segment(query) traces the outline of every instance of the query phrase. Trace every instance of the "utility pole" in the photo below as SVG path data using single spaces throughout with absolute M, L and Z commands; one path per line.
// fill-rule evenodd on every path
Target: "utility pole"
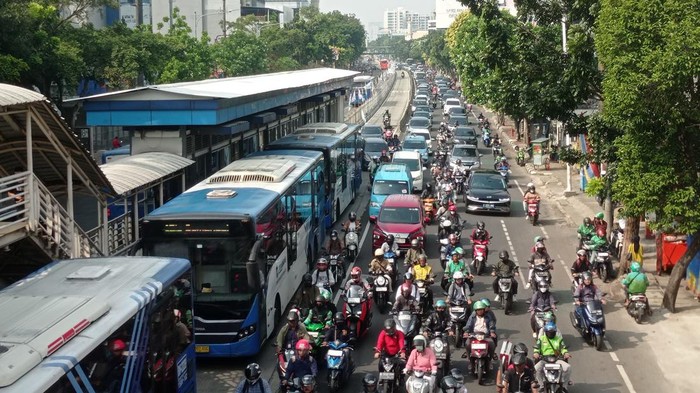
M 136 0 L 136 10 L 137 24 L 136 28 L 138 29 L 142 24 L 143 26 L 143 1 L 141 0 Z M 144 86 L 145 84 L 145 77 L 142 71 L 139 71 L 138 77 L 137 80 L 137 85 L 140 86 Z
M 226 38 L 227 32 L 227 23 L 226 12 L 227 14 L 226 7 L 226 0 L 223 0 L 223 37 Z
M 568 55 L 567 36 L 567 17 L 565 12 L 562 16 L 562 44 L 563 54 L 565 57 Z M 571 164 L 567 163 L 566 170 L 566 176 L 567 180 L 566 185 L 565 195 L 572 193 L 571 172 Z M 566 142 L 566 146 L 570 146 L 570 136 L 566 133 L 565 138 Z

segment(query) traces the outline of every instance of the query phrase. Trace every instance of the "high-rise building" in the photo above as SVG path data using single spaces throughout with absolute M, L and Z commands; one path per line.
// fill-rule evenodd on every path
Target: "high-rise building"
M 399 7 L 394 10 L 386 10 L 384 13 L 384 29 L 393 35 L 406 35 L 416 31 L 421 31 L 428 30 L 428 21 L 432 18 L 427 15 L 420 15 L 419 13 L 409 11 L 402 7 Z
M 457 0 L 435 0 L 436 2 L 435 11 L 436 9 L 435 27 L 438 29 L 447 29 L 461 12 L 467 11 L 467 7 Z M 498 0 L 499 8 L 509 11 L 512 15 L 516 15 L 517 12 L 514 0 Z

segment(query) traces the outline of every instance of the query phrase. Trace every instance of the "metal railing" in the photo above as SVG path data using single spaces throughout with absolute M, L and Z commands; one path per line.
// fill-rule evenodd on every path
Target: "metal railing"
M 118 255 L 126 253 L 129 249 L 136 241 L 133 226 L 133 216 L 129 213 L 125 213 L 120 216 L 110 220 L 107 225 L 106 238 L 106 253 L 109 255 Z M 101 236 L 102 232 L 100 226 L 88 231 L 88 235 L 94 243 L 101 244 Z
M 346 123 L 350 123 L 363 125 L 366 120 L 370 119 L 373 115 L 384 103 L 388 95 L 393 89 L 396 79 L 396 73 L 387 74 L 389 79 L 386 79 L 376 87 L 375 94 L 363 104 L 357 107 L 354 107 L 347 111 L 345 118 Z
M 68 257 L 73 258 L 82 257 L 99 256 L 103 254 L 97 243 L 91 240 L 89 236 L 76 223 L 69 215 L 67 211 L 33 173 L 23 172 L 0 179 L 0 237 L 19 231 L 23 231 L 41 240 L 46 250 L 54 257 Z

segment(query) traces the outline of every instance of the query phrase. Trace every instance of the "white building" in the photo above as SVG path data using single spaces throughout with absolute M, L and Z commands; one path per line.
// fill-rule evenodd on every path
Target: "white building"
M 435 0 L 436 4 L 435 8 L 436 10 L 435 27 L 438 29 L 447 29 L 461 12 L 467 11 L 467 7 L 457 0 Z M 517 14 L 516 8 L 514 0 L 498 0 L 499 8 L 506 10 L 513 15 Z
M 387 32 L 387 34 L 396 35 L 409 35 L 414 32 L 419 31 L 428 30 L 428 23 L 431 17 L 426 15 L 421 15 L 418 13 L 409 11 L 399 6 L 396 10 L 386 10 L 384 13 L 384 28 Z

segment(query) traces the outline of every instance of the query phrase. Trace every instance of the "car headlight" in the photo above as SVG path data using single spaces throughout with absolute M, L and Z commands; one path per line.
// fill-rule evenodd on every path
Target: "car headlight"
M 467 195 L 467 197 L 466 198 L 471 201 L 478 202 L 479 200 L 478 198 L 471 196 Z
M 512 199 L 508 198 L 501 198 L 500 197 L 499 202 L 508 202 Z

